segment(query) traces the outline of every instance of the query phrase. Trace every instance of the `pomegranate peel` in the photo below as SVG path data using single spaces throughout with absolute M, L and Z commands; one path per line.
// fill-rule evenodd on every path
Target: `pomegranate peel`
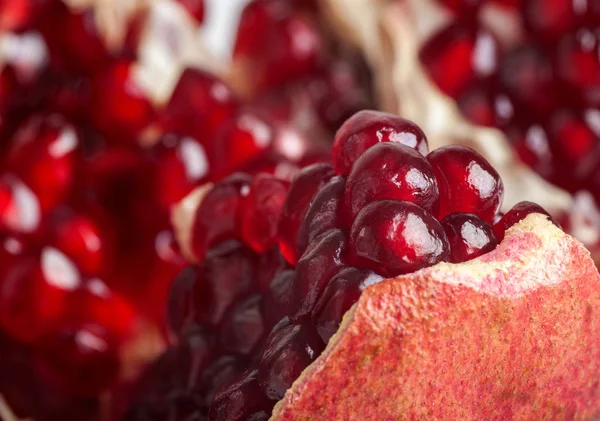
M 370 286 L 346 315 L 342 324 L 321 356 L 303 372 L 274 409 L 272 420 L 314 420 L 483 419 L 592 419 L 600 414 L 600 391 L 597 380 L 600 374 L 600 338 L 594 334 L 600 327 L 600 315 L 592 310 L 600 304 L 600 277 L 588 252 L 582 244 L 556 227 L 544 215 L 532 214 L 507 230 L 505 238 L 496 249 L 471 261 L 459 264 L 443 263 Z

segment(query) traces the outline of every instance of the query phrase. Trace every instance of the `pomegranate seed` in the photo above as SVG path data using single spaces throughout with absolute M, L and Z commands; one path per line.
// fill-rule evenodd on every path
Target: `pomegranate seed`
M 481 6 L 489 0 L 439 0 L 446 7 L 455 13 L 460 14 L 460 17 L 471 16 L 475 16 Z
M 367 287 L 383 280 L 381 276 L 367 269 L 360 269 L 353 267 L 346 267 L 341 270 L 330 280 L 317 305 L 313 314 L 318 332 L 324 343 L 328 343 L 329 340 L 337 331 L 342 321 L 344 315 L 359 298 L 363 290 Z
M 292 270 L 284 270 L 273 277 L 266 295 L 265 315 L 268 326 L 272 326 L 288 314 L 289 309 L 288 305 L 291 300 L 292 290 L 292 286 L 296 272 Z
M 502 91 L 507 93 L 518 109 L 532 116 L 539 114 L 545 115 L 555 107 L 557 101 L 554 76 L 552 66 L 546 54 L 538 46 L 524 44 L 508 52 L 502 61 L 499 70 L 499 79 Z
M 449 25 L 435 34 L 421 49 L 420 58 L 430 76 L 437 85 L 441 91 L 454 98 L 464 93 L 469 84 L 476 80 L 489 77 L 497 70 L 500 52 L 497 39 L 491 33 L 481 27 L 463 22 L 457 22 Z
M 384 276 L 391 277 L 412 272 L 425 267 L 430 266 L 447 259 L 449 255 L 450 249 L 446 236 L 442 227 L 434 217 L 418 206 L 409 202 L 389 200 L 380 200 L 367 205 L 358 215 L 354 222 L 350 233 L 349 256 L 350 263 L 356 266 L 369 268 Z
M 534 125 L 524 128 L 514 126 L 507 128 L 506 133 L 513 146 L 518 153 L 521 160 L 545 178 L 551 180 L 553 179 L 554 167 L 553 157 L 545 127 L 538 125 Z
M 572 95 L 574 89 L 578 93 L 584 103 L 592 105 L 600 105 L 600 44 L 598 31 L 593 31 L 583 28 L 574 33 L 568 35 L 561 38 L 556 51 L 555 64 L 555 68 L 559 79 L 566 84 L 569 89 L 567 95 Z
M 280 249 L 276 246 L 260 254 L 258 263 L 257 276 L 257 282 L 261 293 L 265 294 L 269 291 L 271 282 L 276 275 L 282 271 L 289 268 L 289 265 L 279 250 Z
M 241 205 L 240 219 L 241 237 L 245 243 L 258 253 L 262 253 L 276 245 L 277 241 L 277 230 L 279 217 L 289 188 L 289 183 L 278 179 L 268 174 L 258 174 L 254 179 L 250 187 L 250 191 L 249 195 L 245 197 Z
M 413 123 L 391 114 L 377 111 L 364 110 L 352 115 L 339 129 L 335 137 L 332 152 L 333 165 L 337 173 L 343 175 L 349 174 L 355 161 L 368 149 L 380 142 L 394 142 L 403 144 L 416 150 L 423 155 L 428 154 L 428 145 L 426 137 L 420 128 Z
M 494 249 L 498 244 L 491 225 L 477 216 L 467 213 L 452 213 L 444 218 L 441 222 L 449 242 L 450 246 L 450 256 L 449 261 L 453 263 L 459 263 L 473 259 Z
M 514 118 L 514 105 L 509 97 L 503 94 L 496 92 L 496 87 L 487 82 L 476 84 L 467 89 L 465 93 L 456 100 L 464 116 L 477 125 L 496 127 L 504 127 Z
M 216 395 L 210 407 L 209 416 L 211 421 L 246 421 L 257 412 L 264 411 L 269 412 L 274 404 L 265 397 L 258 386 L 258 371 L 254 370 L 243 374 L 241 378 L 225 387 Z
M 216 129 L 232 116 L 238 105 L 237 99 L 231 89 L 224 82 L 205 72 L 194 68 L 186 68 L 181 75 L 169 101 L 161 116 L 166 131 L 193 136 L 198 139 L 205 139 Z
M 167 210 L 184 197 L 195 187 L 201 184 L 204 179 L 209 175 L 209 161 L 204 147 L 197 139 L 190 137 L 182 137 L 171 134 L 163 136 L 152 148 L 150 154 L 153 161 L 154 189 L 157 200 Z
M 513 206 L 501 219 L 494 224 L 493 229 L 498 241 L 502 241 L 506 230 L 525 218 L 530 214 L 537 213 L 547 215 L 550 221 L 554 223 L 554 222 L 548 212 L 540 206 L 532 202 L 526 201 L 522 201 Z
M 502 180 L 496 171 L 484 158 L 471 148 L 452 145 L 439 148 L 430 153 L 427 158 L 431 164 L 435 173 L 440 193 L 440 209 L 437 217 L 441 219 L 450 213 L 459 212 L 473 213 L 486 221 L 491 221 L 501 205 L 504 191 Z
M 53 333 L 42 341 L 42 353 L 38 360 L 38 369 L 56 384 L 61 386 L 76 395 L 93 396 L 107 389 L 117 378 L 119 371 L 118 341 L 102 327 L 97 325 L 83 325 L 79 326 L 63 328 L 58 332 Z
M 4 0 L 0 6 L 0 29 L 7 32 L 23 30 L 31 24 L 43 9 L 45 2 L 36 0 Z
M 580 10 L 585 11 L 587 8 L 584 0 L 584 6 L 579 9 L 573 0 L 556 0 L 552 2 L 548 2 L 544 0 L 528 0 L 522 2 L 522 11 L 525 27 L 536 36 L 536 38 L 550 42 L 578 25 L 583 18 L 583 14 Z
M 225 317 L 220 326 L 220 343 L 221 347 L 224 351 L 242 355 L 248 355 L 257 345 L 265 332 L 263 318 L 261 313 L 262 299 L 261 295 L 255 294 L 240 302 L 233 307 Z
M 380 199 L 389 199 L 402 200 L 417 204 L 427 211 L 436 214 L 440 199 L 435 174 L 427 159 L 413 149 L 398 143 L 381 143 L 371 147 L 356 161 L 348 178 L 345 190 L 345 212 L 346 222 L 349 226 L 363 207 L 374 201 Z
M 218 390 L 223 386 L 229 383 L 239 374 L 241 362 L 238 358 L 228 355 L 223 355 L 215 360 L 211 365 L 206 368 L 203 374 L 203 380 L 199 383 L 204 386 L 202 391 L 204 404 L 207 408 L 213 400 Z
M 204 0 L 175 0 L 179 3 L 185 8 L 188 12 L 198 23 L 202 23 L 204 19 L 205 13 L 205 9 Z
M 92 96 L 91 103 L 93 107 L 90 111 L 90 118 L 101 132 L 112 136 L 121 134 L 135 141 L 140 131 L 148 126 L 154 117 L 154 109 L 142 88 L 135 79 L 133 62 L 125 60 L 119 60 L 94 77 L 92 84 Z
M 259 365 L 259 380 L 261 388 L 268 398 L 277 401 L 283 398 L 286 391 L 299 376 L 306 367 L 316 359 L 323 349 L 323 345 L 317 333 L 308 324 L 291 324 L 275 331 L 270 335 Z
M 42 211 L 39 199 L 35 193 L 19 179 L 11 175 L 0 175 L 0 190 L 2 198 L 2 207 L 0 215 L 0 227 L 12 233 L 34 233 L 40 226 L 42 215 Z
M 238 299 L 246 295 L 256 289 L 255 280 L 255 256 L 238 242 L 231 240 L 210 250 L 199 270 L 198 276 L 194 288 L 194 297 L 195 321 L 200 324 L 214 326 L 220 322 L 229 306 L 233 304 Z
M 345 177 L 337 176 L 330 179 L 314 197 L 299 228 L 298 235 L 298 245 L 299 251 L 302 255 L 309 244 L 319 235 L 324 232 L 337 226 L 341 226 L 339 215 L 340 210 L 343 200 L 343 194 L 346 183 Z
M 321 163 L 312 165 L 302 169 L 291 185 L 282 209 L 278 227 L 278 232 L 279 246 L 283 255 L 289 263 L 294 264 L 298 261 L 299 255 L 298 245 L 297 241 L 298 231 L 306 213 L 314 196 L 334 175 L 333 169 L 330 164 Z
M 296 318 L 310 314 L 331 278 L 345 265 L 347 242 L 346 236 L 340 229 L 330 229 L 314 239 L 296 265 L 296 275 L 293 282 L 288 314 Z
M 194 266 L 188 266 L 179 273 L 173 282 L 169 292 L 167 316 L 168 314 L 168 323 L 171 330 L 176 333 L 181 332 L 192 323 L 194 314 L 194 291 L 199 269 Z
M 268 150 L 273 142 L 275 135 L 275 129 L 271 123 L 250 111 L 242 110 L 231 119 L 223 124 L 222 128 L 215 133 L 213 142 L 209 149 L 213 166 L 212 177 L 217 180 L 237 170 L 241 169 L 251 161 L 258 158 Z
M 208 248 L 222 241 L 236 237 L 239 231 L 237 222 L 237 218 L 243 198 L 250 193 L 251 178 L 244 174 L 234 174 L 214 187 L 204 198 L 196 213 L 193 228 L 192 247 L 197 258 L 201 261 Z

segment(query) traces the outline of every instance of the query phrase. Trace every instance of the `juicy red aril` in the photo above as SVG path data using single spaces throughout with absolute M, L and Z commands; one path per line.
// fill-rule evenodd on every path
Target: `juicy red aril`
M 258 174 L 254 178 L 250 187 L 250 193 L 244 199 L 241 205 L 240 212 L 240 227 L 242 240 L 256 252 L 262 253 L 274 246 L 277 242 L 277 231 L 279 218 L 284 201 L 289 188 L 289 183 L 267 174 Z
M 281 319 L 288 314 L 289 307 L 288 306 L 292 296 L 292 287 L 295 276 L 295 270 L 284 270 L 273 277 L 265 297 L 266 302 L 265 309 L 265 314 L 266 320 L 269 326 L 273 326 Z
M 274 140 L 275 134 L 275 129 L 272 124 L 255 113 L 247 110 L 241 110 L 230 120 L 224 122 L 220 129 L 215 132 L 209 151 L 213 165 L 212 178 L 217 180 L 243 167 L 267 152 Z
M 44 4 L 45 3 L 35 0 L 4 0 L 0 6 L 0 28 L 4 31 L 10 31 L 21 30 L 28 26 L 35 18 Z
M 194 320 L 201 325 L 216 326 L 221 321 L 227 309 L 240 298 L 256 289 L 255 280 L 255 256 L 236 241 L 232 240 L 222 243 L 210 250 L 204 261 L 199 268 L 199 276 L 195 283 L 194 290 Z
M 471 148 L 451 145 L 439 148 L 430 153 L 427 158 L 433 168 L 439 189 L 440 203 L 438 218 L 441 219 L 450 213 L 459 212 L 472 213 L 487 221 L 491 221 L 502 203 L 504 188 L 501 178 L 496 171 L 484 158 Z
M 438 208 L 439 194 L 434 170 L 427 160 L 415 150 L 404 145 L 396 143 L 380 143 L 373 146 L 368 150 L 356 161 L 348 178 L 345 190 L 345 212 L 346 222 L 349 226 L 363 207 L 374 201 L 381 199 L 389 199 L 402 200 L 414 203 L 427 211 L 435 214 Z
M 582 28 L 575 32 L 564 37 L 560 40 L 556 51 L 555 62 L 555 66 L 558 78 L 566 84 L 569 89 L 568 94 L 572 95 L 574 89 L 580 97 L 583 103 L 597 106 L 600 105 L 600 44 L 598 30 L 593 31 L 586 28 Z
M 39 199 L 35 193 L 26 185 L 20 180 L 12 175 L 9 174 L 5 175 L 0 175 L 0 193 L 3 202 L 0 217 L 0 228 L 12 233 L 34 233 L 40 226 L 42 216 L 42 211 Z
M 148 151 L 153 164 L 153 190 L 158 202 L 167 210 L 184 197 L 195 187 L 200 184 L 209 174 L 209 161 L 204 147 L 196 138 L 179 136 L 172 134 L 166 134 Z
M 524 162 L 541 175 L 550 180 L 554 172 L 553 157 L 548 138 L 545 128 L 540 125 L 531 125 L 533 126 L 523 128 L 518 126 L 512 126 L 506 129 L 506 133 L 509 140 L 523 162 Z
M 499 59 L 498 43 L 496 39 L 491 33 L 480 27 L 462 22 L 451 24 L 440 31 L 421 48 L 420 57 L 427 71 L 440 90 L 452 97 L 456 97 L 463 93 L 470 83 L 479 79 L 488 77 L 496 71 Z
M 172 331 L 177 333 L 182 331 L 186 327 L 192 323 L 193 319 L 193 310 L 194 301 L 193 297 L 196 280 L 198 276 L 198 269 L 194 266 L 188 266 L 179 273 L 173 282 L 171 286 L 167 303 L 168 307 L 167 313 L 169 326 Z
M 316 237 L 297 263 L 296 268 L 296 275 L 293 282 L 288 314 L 295 318 L 310 314 L 313 310 L 319 298 L 332 276 L 336 273 L 345 265 L 347 242 L 346 236 L 340 229 L 331 229 Z
M 93 396 L 105 390 L 114 383 L 118 375 L 120 366 L 118 351 L 118 341 L 108 332 L 99 325 L 83 325 L 75 327 L 63 329 L 50 335 L 43 340 L 41 354 L 38 358 L 38 367 L 42 373 L 50 378 L 54 383 L 76 395 Z
M 247 355 L 256 347 L 263 335 L 265 328 L 262 313 L 261 315 L 262 298 L 259 294 L 255 294 L 238 303 L 228 311 L 220 326 L 220 342 L 221 348 L 227 352 L 235 353 L 241 355 Z
M 317 330 L 324 343 L 328 343 L 329 340 L 337 331 L 342 321 L 344 315 L 359 298 L 365 288 L 371 285 L 382 281 L 384 278 L 368 269 L 360 269 L 353 267 L 345 267 L 330 280 L 317 305 L 313 314 Z
M 154 109 L 142 87 L 135 78 L 134 63 L 126 60 L 115 61 L 111 66 L 95 76 L 92 83 L 92 94 L 90 116 L 97 129 L 108 135 L 122 135 L 134 141 L 141 130 L 148 126 L 154 117 Z
M 211 363 L 205 370 L 200 382 L 203 386 L 201 392 L 203 396 L 203 403 L 208 407 L 213 400 L 218 390 L 231 381 L 240 373 L 240 368 L 242 361 L 237 357 L 229 355 L 223 355 Z
M 197 258 L 201 260 L 209 247 L 227 239 L 236 238 L 239 231 L 237 221 L 237 216 L 244 196 L 249 195 L 251 180 L 249 176 L 244 174 L 235 174 L 213 187 L 204 198 L 196 213 L 192 232 L 192 248 Z
M 240 379 L 230 384 L 219 391 L 215 397 L 210 407 L 209 416 L 210 421 L 247 421 L 254 413 L 262 411 L 270 412 L 274 403 L 268 400 L 264 395 L 260 389 L 258 381 L 258 371 L 254 370 L 244 374 Z
M 298 248 L 300 253 L 304 253 L 308 245 L 319 235 L 324 232 L 337 226 L 341 226 L 339 214 L 340 208 L 343 203 L 343 195 L 346 183 L 345 177 L 337 176 L 330 179 L 314 197 L 299 228 L 298 235 Z
M 453 263 L 459 263 L 473 259 L 494 249 L 498 243 L 491 225 L 475 215 L 467 213 L 452 213 L 444 218 L 441 222 L 449 242 L 450 246 L 450 254 L 449 261 Z
M 181 75 L 177 84 L 167 105 L 161 114 L 162 124 L 167 131 L 193 136 L 199 139 L 205 138 L 232 116 L 238 105 L 237 99 L 229 86 L 208 73 L 194 68 L 186 68 Z
M 428 145 L 426 137 L 420 128 L 413 123 L 392 114 L 377 111 L 365 110 L 357 113 L 344 122 L 336 133 L 332 150 L 332 158 L 334 167 L 337 173 L 343 175 L 349 174 L 355 161 L 369 148 L 379 142 L 394 142 L 403 144 L 416 150 L 423 155 L 428 154 Z
M 278 247 L 276 246 L 269 250 L 260 254 L 257 269 L 257 283 L 259 287 L 259 291 L 264 294 L 265 294 L 269 291 L 271 282 L 276 275 L 277 274 L 282 271 L 289 268 L 289 264 L 281 254 Z
M 588 0 L 583 0 L 583 8 L 581 2 L 570 0 L 555 0 L 551 1 L 543 0 L 526 0 L 522 2 L 522 11 L 525 27 L 538 38 L 550 42 L 576 26 L 580 23 L 583 16 L 583 12 L 587 9 L 586 4 Z
M 497 239 L 501 241 L 504 237 L 506 230 L 525 218 L 528 214 L 537 213 L 547 215 L 551 222 L 554 222 L 548 212 L 536 203 L 526 201 L 522 201 L 513 206 L 501 219 L 494 224 L 493 229 Z
M 334 175 L 333 168 L 328 164 L 322 163 L 320 164 L 314 164 L 301 170 L 292 183 L 282 209 L 278 226 L 278 235 L 279 245 L 282 253 L 288 262 L 295 264 L 300 256 L 297 241 L 298 231 L 306 213 L 314 196 Z
M 269 336 L 259 366 L 259 381 L 262 389 L 268 398 L 277 401 L 283 398 L 286 391 L 299 376 L 306 367 L 316 359 L 323 349 L 323 345 L 320 338 L 311 326 L 304 324 L 292 324 L 279 329 Z
M 554 75 L 550 61 L 541 49 L 534 45 L 524 44 L 507 53 L 500 66 L 498 75 L 501 88 L 514 102 L 516 107 L 533 116 L 537 113 L 547 114 L 556 105 L 556 93 Z
M 363 208 L 354 221 L 350 234 L 349 255 L 350 263 L 356 266 L 369 268 L 382 275 L 391 277 L 415 271 L 424 267 L 430 266 L 447 259 L 450 251 L 448 241 L 442 227 L 434 217 L 418 206 L 408 202 L 389 200 L 381 200 L 372 203 Z
M 497 92 L 497 87 L 488 83 L 479 83 L 471 86 L 457 100 L 457 104 L 465 116 L 472 122 L 479 125 L 495 127 L 504 127 L 514 118 L 514 106 L 510 98 L 501 93 Z

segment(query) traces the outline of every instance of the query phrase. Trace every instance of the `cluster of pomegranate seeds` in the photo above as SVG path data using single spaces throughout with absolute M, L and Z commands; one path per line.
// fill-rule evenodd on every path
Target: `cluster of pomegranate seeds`
M 578 1 L 566 0 L 547 1 L 543 0 L 501 1 L 439 0 L 443 5 L 457 12 L 468 6 L 469 13 L 457 14 L 455 19 L 425 42 L 420 53 L 422 61 L 430 77 L 444 93 L 454 98 L 466 118 L 479 125 L 495 127 L 504 131 L 523 161 L 549 181 L 573 193 L 583 190 L 589 191 L 600 201 L 600 189 L 596 181 L 600 159 L 600 53 L 600 16 L 597 2 L 589 0 Z M 521 35 L 511 31 L 512 41 L 501 44 L 486 23 L 486 9 L 504 5 L 514 23 L 523 30 Z
M 123 366 L 123 354 L 140 334 L 163 335 L 164 306 L 172 281 L 185 265 L 170 224 L 170 208 L 198 186 L 210 181 L 218 184 L 205 199 L 193 229 L 193 251 L 202 262 L 199 268 L 185 271 L 172 289 L 171 329 L 181 333 L 179 355 L 164 360 L 190 363 L 182 369 L 185 387 L 200 386 L 206 409 L 221 385 L 254 358 L 271 327 L 285 315 L 290 277 L 278 276 L 290 267 L 277 247 L 282 241 L 280 217 L 292 179 L 304 166 L 325 161 L 331 135 L 353 111 L 371 103 L 369 81 L 360 62 L 337 51 L 317 18 L 315 1 L 252 1 L 242 16 L 235 56 L 246 59 L 249 85 L 240 88 L 241 96 L 215 75 L 193 67 L 183 69 L 170 97 L 160 101 L 151 93 L 143 58 L 138 56 L 138 27 L 149 17 L 142 12 L 129 27 L 123 45 L 106 43 L 100 8 L 71 8 L 60 0 L 9 0 L 0 4 L 0 28 L 3 32 L 3 57 L 0 75 L 0 328 L 8 349 L 25 349 L 23 360 L 9 368 L 11 358 L 0 358 L 0 369 L 38 373 L 40 381 L 0 382 L 0 394 L 23 416 L 41 420 L 94 418 L 99 396 L 112 388 L 132 368 Z M 182 395 L 173 398 L 174 418 L 194 412 L 198 402 Z M 204 0 L 176 0 L 199 24 L 204 18 Z M 34 390 L 54 389 L 59 397 L 33 403 Z M 91 417 L 70 414 L 80 403 L 90 409 Z M 314 226 L 306 226 L 306 245 L 318 234 Z M 268 313 L 263 312 L 264 302 L 274 303 Z M 293 216 L 296 226 L 303 222 L 301 215 Z M 190 327 L 191 308 L 197 330 Z
M 182 271 L 172 287 L 169 303 L 170 326 L 174 337 L 173 346 L 148 371 L 126 420 L 162 419 L 166 416 L 214 421 L 269 420 L 272 409 L 307 366 L 318 357 L 339 327 L 344 315 L 359 298 L 364 289 L 387 278 L 405 274 L 445 261 L 456 263 L 467 261 L 493 250 L 504 235 L 504 231 L 530 213 L 547 213 L 540 207 L 525 201 L 503 215 L 498 213 L 504 191 L 500 177 L 487 161 L 472 149 L 460 146 L 444 147 L 429 153 L 425 135 L 414 123 L 386 113 L 362 110 L 346 121 L 337 132 L 331 158 L 334 164 L 318 163 L 302 168 L 290 183 L 271 175 L 237 173 L 219 182 L 205 195 L 194 216 L 192 248 L 198 262 Z M 189 352 L 191 334 L 202 344 L 197 353 Z M 179 408 L 182 399 L 192 407 Z

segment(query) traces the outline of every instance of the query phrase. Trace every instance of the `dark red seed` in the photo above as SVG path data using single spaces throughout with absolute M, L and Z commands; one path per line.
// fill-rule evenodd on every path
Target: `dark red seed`
M 441 91 L 454 98 L 460 96 L 470 84 L 479 79 L 486 78 L 495 73 L 499 60 L 499 49 L 498 42 L 491 32 L 475 24 L 458 21 L 447 26 L 438 32 L 429 40 L 425 43 L 420 52 L 420 57 L 429 75 L 437 85 Z
M 329 339 L 336 333 L 342 321 L 344 315 L 359 298 L 365 288 L 383 280 L 384 278 L 368 269 L 361 269 L 353 267 L 345 267 L 330 280 L 315 309 L 313 316 L 318 332 L 324 343 L 328 343 Z
M 168 308 L 167 313 L 169 327 L 173 332 L 178 333 L 182 331 L 193 322 L 194 310 L 194 300 L 193 296 L 194 292 L 194 287 L 198 273 L 199 268 L 191 265 L 181 271 L 174 280 L 171 286 L 167 303 Z
M 465 117 L 475 124 L 479 125 L 495 127 L 504 127 L 514 118 L 514 106 L 509 97 L 496 91 L 495 87 L 488 82 L 482 82 L 474 85 L 468 88 L 465 93 L 457 99 L 457 104 Z
M 192 247 L 197 258 L 201 260 L 208 249 L 219 242 L 238 237 L 239 232 L 238 221 L 238 216 L 243 198 L 250 193 L 251 177 L 245 174 L 238 173 L 231 176 L 216 185 L 204 198 L 196 213 L 192 231 Z
M 215 347 L 213 338 L 208 330 L 197 326 L 189 326 L 186 331 L 180 333 L 173 365 L 171 374 L 176 380 L 178 387 L 184 390 L 194 390 L 199 386 L 200 376 L 211 361 L 215 353 Z
M 203 396 L 202 401 L 205 406 L 209 407 L 219 389 L 233 380 L 240 372 L 243 361 L 236 357 L 229 355 L 223 355 L 218 358 L 209 366 L 204 371 L 200 384 L 202 385 L 201 392 Z
M 291 324 L 276 331 L 270 335 L 259 365 L 259 380 L 261 388 L 268 398 L 277 401 L 283 398 L 286 391 L 299 376 L 305 368 L 319 356 L 324 347 L 319 336 L 310 325 L 303 324 Z
M 340 209 L 343 204 L 343 195 L 346 183 L 345 177 L 337 176 L 330 179 L 328 183 L 324 185 L 314 197 L 299 228 L 298 235 L 298 248 L 300 253 L 303 254 L 309 244 L 320 234 L 328 230 L 342 225 L 340 217 Z
M 582 3 L 574 0 L 555 0 L 551 1 L 543 0 L 526 0 L 522 2 L 522 11 L 525 27 L 539 39 L 547 42 L 551 42 L 562 35 L 575 27 L 581 22 L 586 9 L 586 0 Z
M 346 183 L 344 202 L 345 223 L 350 226 L 360 211 L 368 204 L 376 200 L 385 199 L 403 200 L 413 203 L 434 214 L 438 211 L 439 193 L 434 171 L 426 158 L 413 149 L 397 143 L 380 143 L 372 147 L 361 156 L 355 163 Z
M 333 169 L 330 164 L 322 163 L 317 163 L 302 169 L 291 184 L 288 194 L 283 206 L 278 226 L 278 234 L 279 246 L 283 255 L 289 263 L 293 265 L 297 262 L 300 256 L 297 240 L 298 236 L 298 231 L 306 213 L 315 195 L 334 175 Z
M 257 283 L 259 287 L 259 291 L 264 294 L 267 294 L 270 288 L 270 285 L 274 277 L 279 273 L 289 268 L 289 265 L 280 252 L 278 247 L 276 246 L 265 252 L 260 254 L 257 269 Z
M 243 241 L 258 253 L 262 253 L 276 245 L 277 241 L 277 233 L 278 223 L 285 199 L 290 186 L 289 182 L 278 179 L 268 174 L 258 174 L 254 178 L 250 187 L 250 193 L 243 200 L 240 210 L 240 221 L 241 237 Z
M 37 195 L 25 184 L 19 179 L 11 174 L 0 174 L 0 196 L 2 196 L 2 207 L 0 215 L 0 227 L 5 231 L 15 234 L 28 234 L 36 232 L 40 227 L 43 215 L 41 206 Z
M 547 215 L 550 221 L 554 223 L 549 213 L 536 203 L 526 201 L 522 201 L 513 206 L 499 221 L 494 224 L 493 229 L 497 239 L 501 242 L 504 237 L 505 231 L 529 215 L 535 213 Z
M 289 269 L 280 272 L 273 278 L 265 295 L 265 315 L 268 326 L 273 326 L 284 317 L 288 314 L 289 307 L 288 306 L 291 299 L 292 291 L 292 287 L 296 271 Z
M 296 264 L 296 275 L 293 282 L 291 296 L 288 309 L 290 315 L 295 319 L 302 316 L 308 315 L 312 312 L 329 281 L 345 264 L 347 243 L 346 235 L 340 229 L 331 229 L 316 237 Z
M 392 114 L 376 111 L 364 110 L 355 114 L 343 123 L 336 133 L 332 150 L 332 158 L 334 167 L 337 173 L 343 175 L 349 174 L 355 161 L 372 146 L 380 142 L 394 142 L 403 144 L 416 150 L 423 155 L 428 154 L 428 143 L 425 135 L 419 127 L 415 124 Z
M 452 213 L 444 218 L 441 222 L 449 242 L 450 246 L 450 256 L 449 261 L 453 263 L 459 263 L 473 259 L 494 249 L 498 243 L 491 225 L 475 215 L 466 213 Z
M 215 326 L 219 324 L 228 308 L 240 298 L 255 290 L 255 256 L 248 250 L 236 241 L 230 241 L 219 245 L 208 252 L 204 261 L 198 268 L 199 272 L 194 288 L 194 320 L 201 325 Z
M 504 192 L 504 188 L 501 178 L 494 168 L 479 154 L 471 148 L 456 145 L 452 145 L 439 148 L 430 153 L 427 157 L 433 168 L 439 189 L 440 206 L 437 219 L 441 219 L 451 213 L 459 212 L 472 213 L 489 222 L 500 208 Z
M 265 325 L 261 310 L 262 304 L 262 296 L 255 294 L 239 302 L 230 309 L 221 323 L 219 328 L 220 334 L 220 346 L 224 351 L 241 355 L 247 355 L 256 347 L 265 332 Z
M 350 234 L 349 257 L 350 263 L 355 266 L 369 268 L 384 276 L 391 277 L 412 272 L 425 267 L 431 266 L 448 258 L 450 250 L 447 238 L 442 227 L 434 217 L 416 205 L 408 202 L 391 200 L 380 200 L 367 205 L 358 215 L 353 224 Z
M 237 380 L 220 390 L 215 397 L 210 407 L 209 414 L 210 421 L 247 421 L 256 412 L 264 411 L 269 412 L 274 404 L 264 396 L 259 386 L 257 369 L 245 373 Z
M 92 324 L 85 324 L 80 326 L 66 327 L 52 333 L 41 341 L 41 353 L 37 360 L 37 366 L 43 375 L 48 377 L 54 384 L 64 388 L 75 395 L 94 396 L 110 387 L 118 377 L 120 365 L 119 358 L 119 341 L 101 326 Z
M 545 128 L 540 125 L 534 125 L 524 128 L 517 126 L 511 126 L 506 129 L 506 133 L 509 140 L 521 159 L 525 163 L 546 179 L 553 180 L 554 169 L 554 161 L 547 134 Z

